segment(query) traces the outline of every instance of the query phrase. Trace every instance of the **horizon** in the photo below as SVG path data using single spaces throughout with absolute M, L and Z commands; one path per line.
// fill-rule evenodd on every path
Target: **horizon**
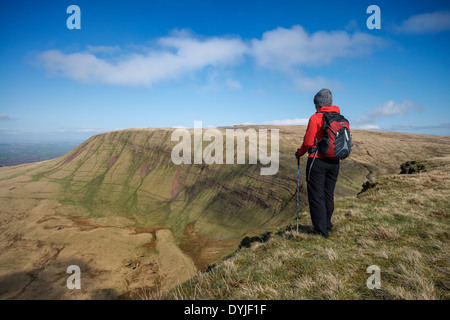
M 112 132 L 117 131 L 148 129 L 153 129 L 172 130 L 181 129 L 194 130 L 194 127 L 175 126 L 173 127 L 135 127 L 119 129 L 115 129 L 108 131 L 100 132 L 83 137 L 79 136 L 70 137 L 72 136 L 63 136 L 59 137 L 55 136 L 48 137 L 43 139 L 34 135 L 23 135 L 15 139 L 12 138 L 3 140 L 4 136 L 0 136 L 0 145 L 11 144 L 41 144 L 45 143 L 49 144 L 58 143 L 66 143 L 71 144 L 76 143 L 81 144 L 86 141 L 95 136 Z M 284 125 L 266 124 L 234 124 L 236 125 L 214 126 L 203 127 L 202 130 L 206 130 L 211 128 L 215 128 L 222 129 L 220 128 L 247 127 L 259 127 L 263 128 L 270 127 L 276 128 L 289 127 L 307 127 L 307 125 L 283 124 Z M 398 133 L 405 134 L 413 134 L 430 136 L 447 137 L 450 135 L 445 135 L 423 133 L 403 131 L 399 131 L 378 129 L 365 129 L 355 128 L 351 130 L 391 133 L 398 134 Z M 299 137 L 299 145 L 301 144 L 303 137 Z
M 450 136 L 450 121 L 444 115 L 449 106 L 450 94 L 446 87 L 450 79 L 450 66 L 447 62 L 450 44 L 450 3 L 444 1 L 410 2 L 366 1 L 326 2 L 321 6 L 297 1 L 213 1 L 200 0 L 187 3 L 179 0 L 143 2 L 137 1 L 101 3 L 83 0 L 75 1 L 29 3 L 21 0 L 1 2 L 0 9 L 1 48 L 0 53 L 0 142 L 84 141 L 97 134 L 130 128 L 189 128 L 197 120 L 203 121 L 205 128 L 245 125 L 306 125 L 314 111 L 313 94 L 325 87 L 333 91 L 333 102 L 349 120 L 352 129 L 360 129 Z M 72 14 L 65 12 L 72 3 L 80 8 L 80 29 L 69 29 L 67 24 Z M 367 25 L 371 14 L 366 11 L 373 3 L 380 8 L 380 29 L 370 29 Z

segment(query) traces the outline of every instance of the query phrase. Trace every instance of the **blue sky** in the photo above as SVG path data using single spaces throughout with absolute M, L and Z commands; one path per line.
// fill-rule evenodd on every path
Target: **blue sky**
M 0 140 L 62 140 L 85 139 L 94 134 L 118 129 L 142 127 L 192 127 L 195 120 L 202 120 L 204 127 L 244 124 L 305 124 L 315 110 L 312 102 L 315 92 L 325 87 L 332 90 L 335 103 L 349 120 L 353 128 L 449 135 L 450 79 L 449 49 L 450 45 L 450 3 L 446 1 L 323 1 L 319 3 L 298 1 L 172 1 L 27 1 L 18 0 L 0 2 Z M 66 23 L 70 15 L 65 10 L 73 3 L 81 8 L 81 30 L 68 30 Z M 381 8 L 381 29 L 367 29 L 366 22 L 370 15 L 365 10 L 373 3 Z

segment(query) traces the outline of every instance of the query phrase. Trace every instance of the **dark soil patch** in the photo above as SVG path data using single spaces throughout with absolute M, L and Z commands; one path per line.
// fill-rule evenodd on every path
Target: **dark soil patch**
M 425 166 L 422 162 L 418 161 L 408 161 L 400 165 L 401 170 L 400 174 L 412 174 L 422 172 L 426 172 L 426 170 Z

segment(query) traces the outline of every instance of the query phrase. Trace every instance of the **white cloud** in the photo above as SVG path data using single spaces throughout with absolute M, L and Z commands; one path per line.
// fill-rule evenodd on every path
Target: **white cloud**
M 383 39 L 364 33 L 358 32 L 351 34 L 345 31 L 319 31 L 309 35 L 301 25 L 296 25 L 289 29 L 280 27 L 264 33 L 261 40 L 258 39 L 252 40 L 252 54 L 260 66 L 272 69 L 279 69 L 287 71 L 293 66 L 312 65 L 316 65 L 328 64 L 334 59 L 340 57 L 352 57 L 371 52 L 373 48 L 385 44 Z
M 425 13 L 412 16 L 406 20 L 402 22 L 399 26 L 395 26 L 394 30 L 399 33 L 416 34 L 421 34 L 436 33 L 450 30 L 450 11 L 439 11 L 437 12 L 429 13 Z
M 371 113 L 365 114 L 359 117 L 354 121 L 357 123 L 369 123 L 374 121 L 379 118 L 391 116 L 401 114 L 406 114 L 412 112 L 422 112 L 423 106 L 411 100 L 405 100 L 401 103 L 396 103 L 393 99 L 383 104 L 374 108 Z
M 253 58 L 259 66 L 273 70 L 286 71 L 290 74 L 298 73 L 298 68 L 304 66 L 319 66 L 330 63 L 337 57 L 352 57 L 369 53 L 386 42 L 382 39 L 362 32 L 332 31 L 321 31 L 310 34 L 299 24 L 288 29 L 279 27 L 264 33 L 260 39 L 252 39 L 244 42 L 239 36 L 200 37 L 187 30 L 175 30 L 170 35 L 152 41 L 152 46 L 133 45 L 126 50 L 117 46 L 87 46 L 85 51 L 70 53 L 64 53 L 59 50 L 48 50 L 38 55 L 37 62 L 51 74 L 66 77 L 80 82 L 140 86 L 150 86 L 158 82 L 177 79 L 203 70 L 209 66 L 214 69 L 233 66 L 243 61 L 245 57 Z M 294 78 L 299 90 L 311 92 L 331 81 L 321 77 L 311 78 L 295 75 Z M 241 83 L 236 79 L 227 79 L 224 84 L 230 89 L 241 89 Z M 210 83 L 206 88 L 215 88 L 216 84 Z
M 290 119 L 278 120 L 266 121 L 262 123 L 265 125 L 307 125 L 309 120 L 310 119 L 302 118 L 296 118 L 294 119 Z
M 378 125 L 372 124 L 365 124 L 367 125 L 356 126 L 355 129 L 372 130 L 379 130 L 382 128 Z
M 202 69 L 208 66 L 226 66 L 234 63 L 241 58 L 248 48 L 240 38 L 225 38 L 213 37 L 202 40 L 180 33 L 171 36 L 160 38 L 157 42 L 159 50 L 151 49 L 144 53 L 132 53 L 114 60 L 108 60 L 100 58 L 89 52 L 85 52 L 66 54 L 56 50 L 45 51 L 38 56 L 38 60 L 48 72 L 78 81 L 90 83 L 102 83 L 124 85 L 143 85 L 150 86 L 157 82 L 170 79 L 175 79 L 185 75 Z

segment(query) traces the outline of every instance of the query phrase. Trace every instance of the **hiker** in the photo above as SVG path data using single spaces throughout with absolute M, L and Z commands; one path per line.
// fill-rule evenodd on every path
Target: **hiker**
M 340 124 L 348 127 L 348 129 L 344 134 L 347 136 L 344 147 L 350 152 L 351 144 L 348 121 L 340 115 L 340 111 L 339 107 L 333 105 L 332 94 L 330 90 L 326 89 L 322 89 L 314 96 L 314 101 L 316 112 L 309 120 L 308 125 L 301 148 L 295 154 L 298 159 L 307 152 L 309 153 L 306 169 L 307 191 L 311 218 L 315 234 L 319 234 L 326 238 L 328 238 L 333 226 L 331 219 L 334 208 L 334 191 L 339 173 L 340 165 L 340 158 L 336 157 L 333 151 L 327 153 L 329 133 L 325 131 L 324 122 L 326 119 L 328 125 L 330 121 L 335 122 L 337 116 Z M 324 135 L 326 139 L 326 147 L 324 152 L 321 152 Z M 333 136 L 333 144 L 329 143 L 334 147 L 335 138 Z M 340 129 L 338 133 L 343 133 Z M 338 145 L 336 137 L 336 147 Z M 343 156 L 340 152 L 338 156 Z M 344 120 L 347 121 L 345 125 Z

